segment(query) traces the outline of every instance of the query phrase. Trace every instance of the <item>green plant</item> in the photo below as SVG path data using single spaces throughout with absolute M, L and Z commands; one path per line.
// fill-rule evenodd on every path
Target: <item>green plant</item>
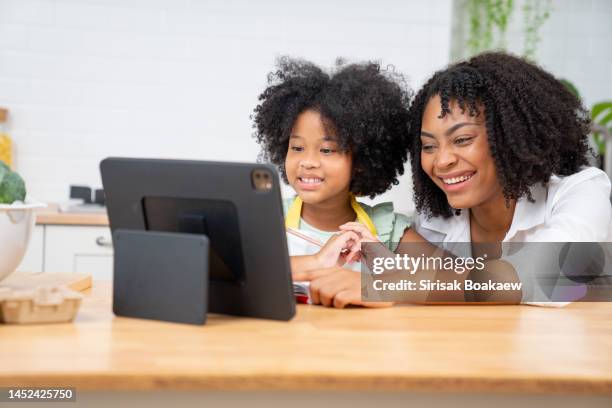
M 592 131 L 593 140 L 597 146 L 598 152 L 601 155 L 605 154 L 606 146 L 606 139 L 612 135 L 612 101 L 605 101 L 594 104 L 591 109 Z
M 564 79 L 559 79 L 560 82 L 573 94 L 579 99 L 582 100 L 582 98 L 578 90 L 573 83 L 568 80 Z
M 494 47 L 499 48 L 505 48 L 505 35 L 510 17 L 513 11 L 514 5 L 513 0 L 469 0 L 467 5 L 470 21 L 470 35 L 468 41 L 468 46 L 469 52 L 473 55 L 483 51 Z M 494 36 L 494 29 L 500 33 L 497 44 L 493 44 Z
M 605 155 L 606 151 L 606 139 L 612 137 L 612 101 L 604 101 L 592 105 L 590 112 L 590 117 L 592 122 L 591 129 L 591 136 L 597 150 L 597 154 L 601 156 Z M 565 79 L 559 79 L 577 98 L 582 99 L 580 93 L 573 83 Z
M 515 8 L 515 0 L 467 0 L 466 6 L 469 20 L 469 36 L 467 42 L 468 51 L 471 56 L 492 49 L 506 49 L 506 32 Z M 538 31 L 550 16 L 552 8 L 552 0 L 524 0 L 522 10 L 524 22 L 523 27 L 524 36 L 523 55 L 529 58 L 534 58 L 537 45 L 540 39 Z
M 552 4 L 551 0 L 526 0 L 523 6 L 524 28 L 524 45 L 523 56 L 533 59 L 535 55 L 536 48 L 540 38 L 538 33 L 539 29 L 549 17 L 552 9 Z
M 0 161 L 0 204 L 11 204 L 16 201 L 24 201 L 26 194 L 25 184 L 22 178 L 17 173 L 12 171 L 4 162 Z

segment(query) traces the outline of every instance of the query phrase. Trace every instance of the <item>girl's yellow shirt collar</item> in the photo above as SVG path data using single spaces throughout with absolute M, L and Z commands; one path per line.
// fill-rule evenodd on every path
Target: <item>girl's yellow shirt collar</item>
M 297 196 L 289 208 L 285 218 L 285 227 L 290 228 L 299 229 L 301 215 L 303 202 L 301 198 Z M 359 222 L 366 226 L 371 233 L 376 237 L 378 234 L 374 223 L 356 199 L 354 195 L 351 194 L 350 198 L 351 206 L 356 214 L 358 222 Z

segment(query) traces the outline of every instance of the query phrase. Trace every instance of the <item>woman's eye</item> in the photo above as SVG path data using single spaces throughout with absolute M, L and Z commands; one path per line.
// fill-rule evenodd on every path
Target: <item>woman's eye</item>
M 424 152 L 432 152 L 434 150 L 435 146 L 433 145 L 422 145 L 421 151 L 422 150 Z
M 303 147 L 299 146 L 290 146 L 290 150 L 294 151 L 295 152 L 299 152 L 303 151 Z
M 455 144 L 462 145 L 469 143 L 473 138 L 474 137 L 460 137 L 456 139 L 455 140 Z

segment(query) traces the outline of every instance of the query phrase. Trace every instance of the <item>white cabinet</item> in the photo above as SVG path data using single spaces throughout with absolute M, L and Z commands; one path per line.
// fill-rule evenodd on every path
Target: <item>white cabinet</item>
M 78 272 L 91 274 L 94 280 L 112 280 L 113 253 L 110 229 L 105 226 L 57 225 L 37 225 L 33 234 L 28 251 L 18 270 L 26 272 Z
M 93 279 L 112 279 L 112 268 L 113 254 L 110 228 L 101 226 L 78 226 L 46 225 L 45 230 L 45 247 L 44 272 L 80 272 L 92 274 Z

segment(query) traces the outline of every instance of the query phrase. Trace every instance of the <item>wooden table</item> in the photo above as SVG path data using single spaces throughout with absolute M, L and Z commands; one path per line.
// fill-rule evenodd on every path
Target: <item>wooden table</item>
M 0 386 L 69 386 L 77 388 L 79 401 L 87 401 L 89 407 L 113 397 L 132 398 L 131 405 L 138 406 L 137 398 L 148 399 L 146 406 L 169 404 L 164 392 L 182 390 L 181 397 L 214 403 L 239 398 L 238 404 L 252 401 L 252 395 L 271 400 L 273 405 L 312 406 L 314 399 L 327 395 L 334 405 L 364 406 L 364 395 L 375 395 L 388 406 L 405 406 L 408 399 L 430 406 L 446 402 L 458 406 L 481 402 L 501 407 L 506 399 L 537 398 L 539 406 L 605 406 L 612 401 L 612 303 L 580 303 L 558 309 L 521 306 L 403 306 L 386 309 L 360 309 L 337 310 L 314 306 L 299 306 L 296 318 L 291 323 L 212 315 L 204 327 L 113 317 L 111 310 L 111 287 L 109 282 L 94 282 L 94 287 L 86 297 L 75 324 L 20 326 L 0 326 Z

